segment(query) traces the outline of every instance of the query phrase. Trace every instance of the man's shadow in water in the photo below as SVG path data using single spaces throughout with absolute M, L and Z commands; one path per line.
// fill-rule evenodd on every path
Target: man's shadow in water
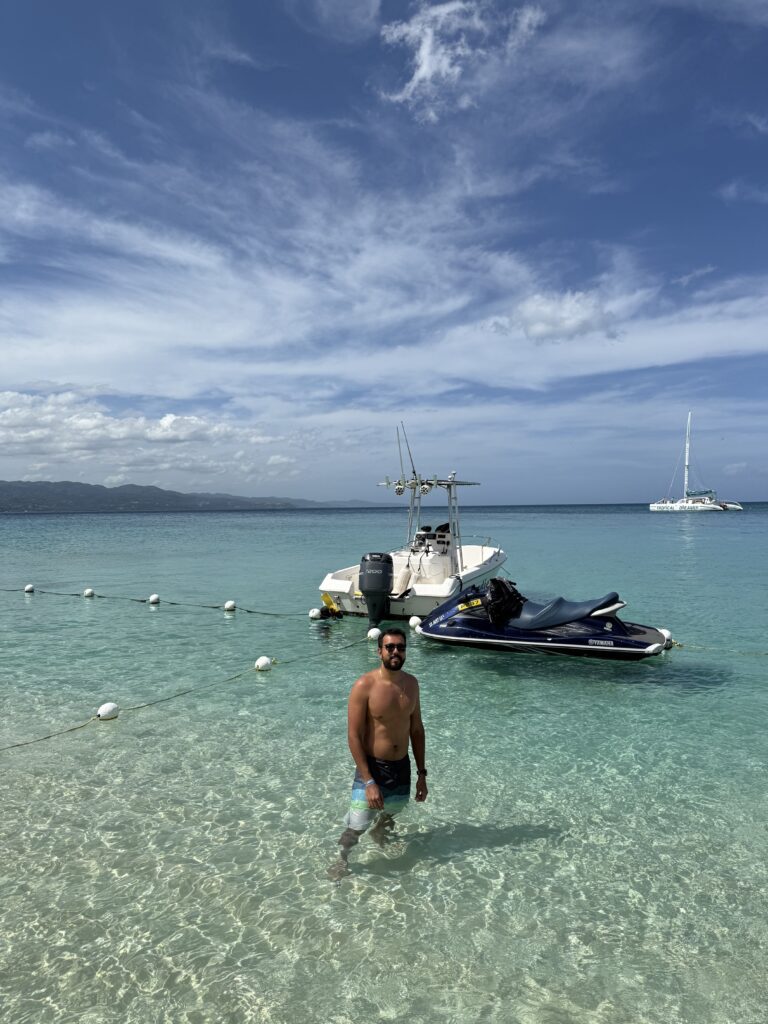
M 459 824 L 442 826 L 408 836 L 395 835 L 391 840 L 393 844 L 405 844 L 405 848 L 395 857 L 385 847 L 380 856 L 362 866 L 351 865 L 353 873 L 359 871 L 380 876 L 404 874 L 425 861 L 436 863 L 451 862 L 461 855 L 475 849 L 488 849 L 506 847 L 521 847 L 535 841 L 546 840 L 556 845 L 561 843 L 567 832 L 547 825 L 520 825 L 501 827 L 490 825 Z

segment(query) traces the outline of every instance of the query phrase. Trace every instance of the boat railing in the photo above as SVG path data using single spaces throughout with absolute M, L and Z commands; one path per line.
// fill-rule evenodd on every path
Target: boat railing
M 491 552 L 498 551 L 502 551 L 501 546 L 498 542 L 488 535 L 474 534 L 468 534 L 464 533 L 462 537 L 462 546 L 465 547 L 472 545 L 480 546 L 483 552 L 483 558 L 485 558 L 485 548 L 489 548 Z

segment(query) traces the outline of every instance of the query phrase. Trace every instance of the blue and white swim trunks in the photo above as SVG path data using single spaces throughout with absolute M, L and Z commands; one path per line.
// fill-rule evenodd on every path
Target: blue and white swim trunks
M 395 816 L 406 806 L 410 798 L 411 767 L 408 755 L 397 761 L 387 761 L 368 756 L 369 776 L 373 778 L 380 790 L 384 803 L 384 813 Z M 360 832 L 367 830 L 380 810 L 369 808 L 364 780 L 356 770 L 353 782 L 349 812 L 343 821 L 347 827 Z

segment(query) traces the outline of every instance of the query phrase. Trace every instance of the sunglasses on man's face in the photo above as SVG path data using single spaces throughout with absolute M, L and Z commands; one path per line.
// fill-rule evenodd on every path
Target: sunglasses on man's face
M 399 652 L 405 652 L 406 648 L 406 644 L 402 643 L 388 643 L 383 646 L 387 652 L 392 653 L 396 651 Z

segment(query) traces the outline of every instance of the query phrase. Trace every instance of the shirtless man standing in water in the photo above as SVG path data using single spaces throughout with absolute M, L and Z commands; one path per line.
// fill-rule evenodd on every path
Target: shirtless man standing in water
M 341 847 L 340 859 L 330 870 L 331 877 L 338 878 L 347 873 L 349 852 L 378 815 L 377 821 L 371 831 L 371 838 L 383 845 L 387 838 L 386 831 L 394 826 L 393 816 L 405 807 L 410 797 L 410 762 L 408 751 L 410 741 L 417 770 L 416 801 L 423 802 L 428 796 L 425 762 L 425 735 L 421 714 L 418 682 L 415 677 L 403 671 L 406 654 L 406 636 L 400 628 L 392 628 L 379 635 L 378 646 L 381 666 L 361 676 L 353 685 L 348 702 L 348 742 L 356 768 L 349 811 L 345 818 L 346 829 L 339 840 Z

